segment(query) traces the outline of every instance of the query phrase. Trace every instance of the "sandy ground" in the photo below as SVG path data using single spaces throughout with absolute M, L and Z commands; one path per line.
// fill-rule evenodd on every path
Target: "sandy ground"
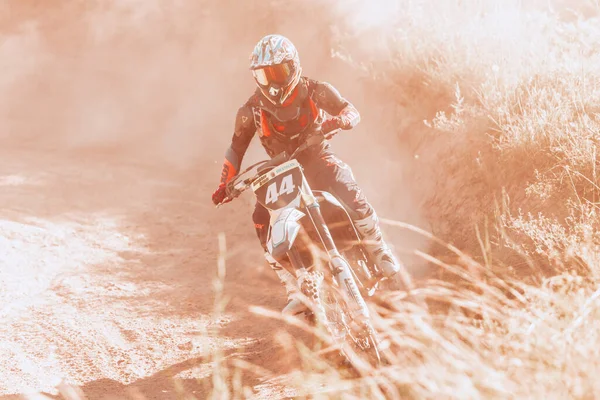
M 257 320 L 247 309 L 248 304 L 279 308 L 284 302 L 282 289 L 266 271 L 253 244 L 252 228 L 244 209 L 218 214 L 207 200 L 208 189 L 193 181 L 193 177 L 171 172 L 156 165 L 132 161 L 126 163 L 107 154 L 61 154 L 13 148 L 2 152 L 0 167 L 0 293 L 2 324 L 0 328 L 0 394 L 7 395 L 42 392 L 57 394 L 55 388 L 61 381 L 79 386 L 89 399 L 128 398 L 136 394 L 151 398 L 176 398 L 177 386 L 201 399 L 206 388 L 201 379 L 211 376 L 210 356 L 217 350 L 267 367 L 275 345 L 270 339 L 277 323 Z M 225 294 L 229 299 L 224 314 L 214 317 L 214 282 L 217 272 L 218 244 L 217 235 L 224 231 L 228 246 Z

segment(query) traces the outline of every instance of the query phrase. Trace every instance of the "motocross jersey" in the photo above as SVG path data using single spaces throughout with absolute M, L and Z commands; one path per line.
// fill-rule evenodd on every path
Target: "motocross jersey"
M 252 139 L 257 131 L 262 145 L 271 158 L 284 151 L 291 153 L 313 132 L 318 131 L 328 115 L 333 116 L 343 115 L 351 128 L 359 122 L 360 117 L 354 106 L 344 99 L 336 89 L 328 83 L 301 77 L 300 81 L 288 99 L 279 107 L 274 106 L 258 89 L 244 104 L 237 112 L 231 146 L 227 149 L 221 177 L 221 184 L 227 183 L 239 170 L 245 153 Z M 320 150 L 328 149 L 328 143 L 322 143 Z

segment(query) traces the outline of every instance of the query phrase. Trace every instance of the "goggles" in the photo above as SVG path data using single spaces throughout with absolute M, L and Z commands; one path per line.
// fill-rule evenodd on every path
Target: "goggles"
M 263 67 L 259 69 L 253 70 L 253 74 L 256 80 L 260 85 L 265 86 L 272 84 L 280 85 L 284 85 L 289 82 L 294 73 L 293 63 L 288 62 L 286 63 Z

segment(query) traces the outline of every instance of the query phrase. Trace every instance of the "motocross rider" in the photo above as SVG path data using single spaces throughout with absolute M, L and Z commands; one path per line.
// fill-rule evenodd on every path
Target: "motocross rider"
M 339 128 L 346 130 L 353 128 L 360 122 L 360 116 L 356 108 L 330 84 L 302 76 L 298 52 L 290 40 L 283 36 L 272 34 L 264 37 L 257 43 L 250 57 L 251 63 L 250 67 L 258 88 L 238 110 L 231 145 L 226 152 L 219 186 L 212 196 L 212 201 L 217 205 L 227 201 L 226 184 L 239 172 L 244 155 L 254 135 L 258 132 L 261 143 L 271 158 L 285 150 L 289 155 L 306 139 L 308 134 L 320 131 L 327 132 Z M 319 147 L 311 148 L 299 155 L 298 160 L 303 167 L 306 178 L 313 189 L 326 190 L 336 196 L 347 210 L 364 242 L 367 251 L 372 259 L 388 278 L 400 270 L 401 265 L 383 239 L 377 215 L 358 186 L 350 168 L 330 151 L 329 143 L 325 142 Z M 283 312 L 287 314 L 297 314 L 306 308 L 294 294 L 298 293 L 299 283 L 294 276 L 280 265 L 266 250 L 270 213 L 257 201 L 253 217 L 256 233 L 265 252 L 265 258 L 287 290 L 288 302 Z

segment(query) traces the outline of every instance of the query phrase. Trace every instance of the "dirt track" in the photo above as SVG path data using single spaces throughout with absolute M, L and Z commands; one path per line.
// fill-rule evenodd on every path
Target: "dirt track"
M 127 163 L 108 154 L 61 154 L 13 148 L 2 152 L 0 170 L 0 246 L 3 256 L 0 266 L 0 277 L 3 325 L 0 329 L 0 394 L 11 394 L 43 391 L 54 394 L 53 388 L 64 377 L 67 383 L 79 385 L 88 398 L 123 398 L 137 393 L 149 398 L 175 398 L 174 379 L 187 391 L 201 398 L 206 387 L 198 378 L 210 376 L 209 358 L 216 349 L 267 366 L 274 344 L 268 340 L 274 329 L 274 322 L 255 323 L 258 319 L 247 311 L 248 303 L 278 308 L 284 300 L 281 289 L 265 271 L 257 252 L 246 244 L 254 238 L 244 210 L 217 214 L 206 200 L 207 188 L 198 185 L 193 176 L 170 172 L 158 165 L 132 161 Z M 224 315 L 216 320 L 211 316 L 214 306 L 212 279 L 216 277 L 218 248 L 217 236 L 222 230 L 230 244 L 225 291 L 231 298 Z
M 384 217 L 413 221 L 418 218 L 407 195 L 391 196 L 400 180 L 402 157 L 390 159 L 384 152 L 397 154 L 395 143 L 384 140 L 382 117 L 396 109 L 395 103 L 385 107 L 364 94 L 356 71 L 330 56 L 326 22 L 288 14 L 289 21 L 270 20 L 266 11 L 252 2 L 240 6 L 237 2 L 166 2 L 68 2 L 58 0 L 47 6 L 22 0 L 14 1 L 1 10 L 0 51 L 3 69 L 0 102 L 0 294 L 0 396 L 44 392 L 54 396 L 61 379 L 78 386 L 89 399 L 143 397 L 167 399 L 176 397 L 175 377 L 181 389 L 201 399 L 211 383 L 211 355 L 222 350 L 229 361 L 235 356 L 273 371 L 276 377 L 294 366 L 273 340 L 279 323 L 249 314 L 249 304 L 280 310 L 286 299 L 272 272 L 265 267 L 251 222 L 251 195 L 231 206 L 216 211 L 209 199 L 219 176 L 222 156 L 230 140 L 234 113 L 255 87 L 247 68 L 247 57 L 255 42 L 264 34 L 278 31 L 291 37 L 299 48 L 305 74 L 334 83 L 361 110 L 364 121 L 357 131 L 336 139 L 335 149 L 353 168 L 358 181 Z M 214 318 L 214 279 L 217 273 L 218 235 L 223 231 L 227 240 L 226 309 L 224 315 Z M 247 373 L 243 380 L 265 398 L 278 397 L 278 386 Z M 261 159 L 265 156 L 254 140 L 246 160 Z M 306 30 L 306 21 L 312 21 L 315 29 Z M 387 178 L 392 173 L 399 177 L 391 183 Z M 313 8 L 303 11 L 313 16 Z

